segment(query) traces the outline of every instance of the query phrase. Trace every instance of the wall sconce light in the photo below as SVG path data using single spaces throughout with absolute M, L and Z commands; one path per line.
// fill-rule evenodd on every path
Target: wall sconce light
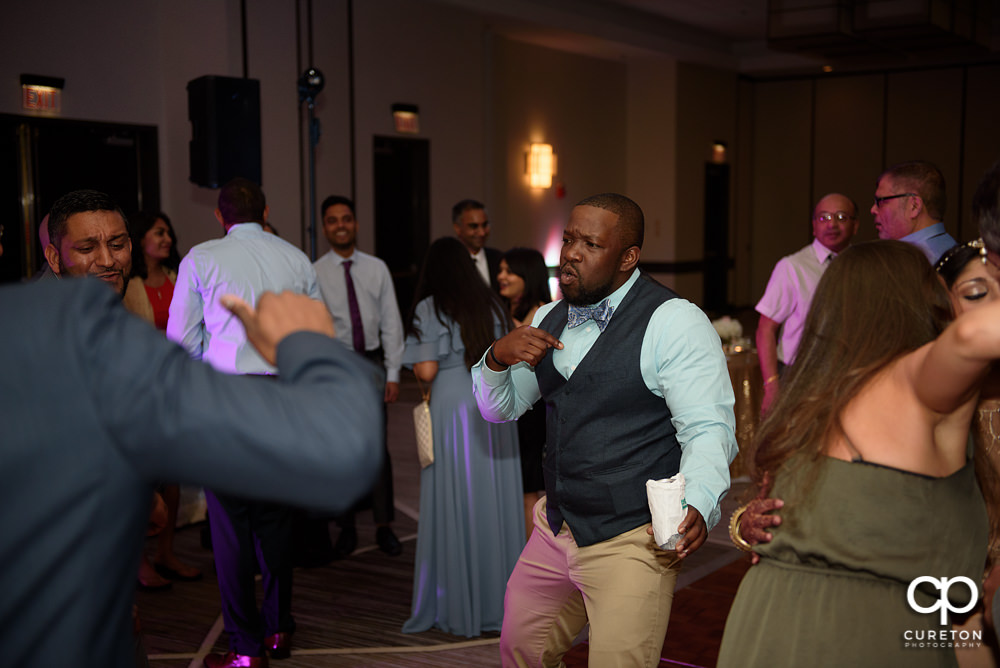
M 550 188 L 552 184 L 552 177 L 556 172 L 556 157 L 550 144 L 532 143 L 528 149 L 526 170 L 531 188 Z

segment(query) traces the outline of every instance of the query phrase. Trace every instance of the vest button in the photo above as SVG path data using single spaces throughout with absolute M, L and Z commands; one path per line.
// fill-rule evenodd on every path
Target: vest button
M 566 422 L 566 418 L 560 418 L 560 423 L 565 424 Z

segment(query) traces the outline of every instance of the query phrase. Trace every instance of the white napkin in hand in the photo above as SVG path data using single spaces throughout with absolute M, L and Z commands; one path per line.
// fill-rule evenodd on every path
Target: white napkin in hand
M 682 535 L 677 532 L 678 527 L 687 515 L 687 505 L 685 495 L 685 480 L 683 474 L 678 473 L 675 477 L 658 480 L 647 480 L 646 485 L 648 504 L 651 512 L 655 543 L 663 550 L 674 550 Z

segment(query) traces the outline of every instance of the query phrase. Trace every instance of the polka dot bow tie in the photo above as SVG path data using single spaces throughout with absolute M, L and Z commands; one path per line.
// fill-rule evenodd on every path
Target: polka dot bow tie
M 603 332 L 610 321 L 614 309 L 610 305 L 608 299 L 594 306 L 578 306 L 570 305 L 568 311 L 568 317 L 567 324 L 568 328 L 573 328 L 578 326 L 591 319 L 595 322 L 601 332 Z

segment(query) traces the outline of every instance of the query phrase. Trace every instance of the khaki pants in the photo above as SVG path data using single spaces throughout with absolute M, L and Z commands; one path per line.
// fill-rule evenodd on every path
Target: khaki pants
M 555 537 L 546 522 L 546 500 L 543 496 L 534 508 L 534 530 L 508 581 L 500 646 L 503 667 L 555 668 L 563 665 L 560 659 L 589 620 L 589 663 L 591 667 L 657 666 L 666 632 L 680 562 L 675 552 L 659 550 L 644 525 L 605 541 L 586 547 L 578 547 L 566 524 Z

